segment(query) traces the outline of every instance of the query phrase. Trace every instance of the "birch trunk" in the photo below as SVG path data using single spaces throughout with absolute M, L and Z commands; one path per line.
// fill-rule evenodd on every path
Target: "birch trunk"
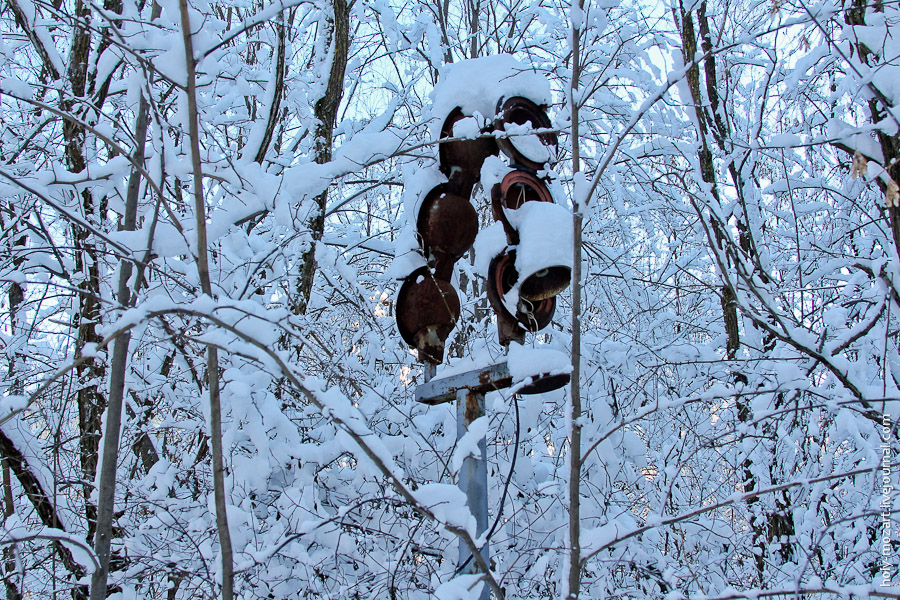
M 223 600 L 233 600 L 233 586 L 234 572 L 232 547 L 227 515 L 227 502 L 225 486 L 224 456 L 222 438 L 221 406 L 219 384 L 219 365 L 217 348 L 210 343 L 207 347 L 207 379 L 210 404 L 210 435 L 213 469 L 214 496 L 217 530 L 219 535 Z M 197 234 L 197 268 L 203 294 L 213 297 L 209 270 L 205 202 L 203 190 L 202 159 L 200 152 L 200 135 L 196 88 L 196 61 L 193 48 L 191 24 L 187 0 L 179 0 L 187 73 L 187 91 L 190 146 L 192 163 L 193 195 Z
M 115 501 L 116 477 L 126 373 L 128 366 L 128 350 L 132 336 L 129 329 L 115 340 L 110 371 L 110 385 L 103 443 L 98 493 L 97 526 L 94 542 L 94 547 L 100 566 L 92 575 L 91 590 L 91 600 L 106 599 Z M 124 217 L 120 226 L 121 231 L 134 231 L 136 227 L 138 198 L 140 187 L 140 173 L 134 168 L 129 179 Z M 149 104 L 143 95 L 140 100 L 136 126 L 136 146 L 132 161 L 136 164 L 143 164 L 148 124 Z M 123 261 L 120 268 L 117 300 L 121 308 L 132 306 L 132 296 L 128 283 L 132 273 L 132 262 Z
M 579 596 L 581 583 L 580 506 L 581 445 L 582 429 L 581 421 L 582 411 L 582 400 L 580 392 L 581 332 L 581 280 L 583 203 L 588 201 L 575 195 L 573 207 L 573 237 L 574 241 L 572 279 L 573 296 L 572 301 L 572 369 L 570 390 L 569 437 L 569 479 L 568 484 L 569 506 L 569 521 L 568 525 L 569 549 L 566 599 L 576 600 Z M 581 29 L 573 23 L 572 34 L 573 66 L 569 101 L 572 117 L 572 173 L 580 172 L 579 123 L 579 107 L 577 97 L 581 66 Z M 583 9 L 583 0 L 579 0 L 579 10 Z

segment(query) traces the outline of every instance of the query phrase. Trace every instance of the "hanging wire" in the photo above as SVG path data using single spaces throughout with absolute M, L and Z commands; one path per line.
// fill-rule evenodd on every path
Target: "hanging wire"
M 484 544 L 479 550 L 479 553 L 488 545 L 500 522 L 508 493 L 510 483 L 516 464 L 520 439 L 520 413 L 518 403 L 521 394 L 516 393 L 512 396 L 515 418 L 515 439 L 511 464 L 505 480 L 499 506 L 494 521 L 487 534 Z M 470 554 L 467 558 L 457 569 L 455 573 L 457 576 L 467 567 L 474 556 Z

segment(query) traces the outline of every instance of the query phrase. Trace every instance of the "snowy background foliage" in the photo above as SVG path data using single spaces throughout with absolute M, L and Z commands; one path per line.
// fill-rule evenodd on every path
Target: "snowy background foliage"
M 900 5 L 892 0 L 630 2 L 323 0 L 249 1 L 163 0 L 5 0 L 0 7 L 0 415 L 3 484 L 0 572 L 7 598 L 143 599 L 474 598 L 482 580 L 505 598 L 900 598 L 900 497 L 897 465 L 900 409 Z M 410 264 L 409 209 L 438 155 L 432 134 L 466 81 L 431 93 L 465 59 L 508 53 L 551 86 L 551 117 L 560 134 L 560 159 L 551 175 L 556 200 L 582 216 L 580 300 L 561 295 L 553 326 L 526 341 L 576 356 L 582 417 L 571 423 L 572 388 L 517 399 L 501 392 L 486 397 L 492 563 L 483 577 L 455 575 L 459 543 L 480 544 L 457 488 L 456 415 L 451 405 L 428 407 L 412 400 L 423 371 L 394 328 L 393 303 L 404 264 Z M 448 343 L 448 360 L 502 354 L 474 258 L 456 266 L 463 316 Z M 104 450 L 108 410 L 122 401 L 119 451 Z M 103 534 L 112 541 L 107 580 L 97 589 L 98 549 Z M 213 459 L 222 443 L 224 499 L 216 499 Z M 100 482 L 102 464 L 115 465 L 114 505 Z M 473 198 L 484 226 L 490 223 L 490 198 L 478 187 Z M 581 503 L 571 524 L 572 489 Z M 231 548 L 221 542 L 226 516 Z

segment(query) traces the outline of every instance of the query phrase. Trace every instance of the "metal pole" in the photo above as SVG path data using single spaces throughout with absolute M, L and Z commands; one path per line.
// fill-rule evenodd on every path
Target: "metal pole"
M 476 535 L 480 536 L 486 531 L 488 524 L 488 499 L 486 453 L 486 439 L 478 441 L 479 457 L 469 456 L 464 460 L 459 476 L 459 487 L 466 495 L 468 506 L 476 520 Z M 465 435 L 471 423 L 485 414 L 485 393 L 461 389 L 456 392 L 458 424 L 458 439 Z M 459 566 L 468 563 L 462 573 L 476 573 L 475 563 L 470 559 L 470 551 L 460 542 L 459 559 Z M 488 600 L 490 596 L 489 586 L 485 583 L 478 600 Z M 489 544 L 485 543 L 481 551 L 482 556 L 489 565 Z
M 456 401 L 458 439 L 465 435 L 471 423 L 485 414 L 485 396 L 487 392 L 507 388 L 514 383 L 506 361 L 466 372 L 435 379 L 432 365 L 425 364 L 425 382 L 418 386 L 415 393 L 416 401 L 429 405 L 436 405 Z M 478 444 L 478 456 L 470 456 L 464 460 L 458 479 L 460 489 L 465 493 L 467 505 L 476 520 L 476 536 L 482 535 L 488 528 L 488 499 L 486 453 L 486 442 L 483 438 Z M 531 384 L 520 389 L 519 393 L 541 393 L 559 388 L 569 383 L 569 375 L 544 373 L 534 375 Z M 467 548 L 460 544 L 458 572 L 473 574 L 477 571 Z M 489 564 L 489 546 L 486 542 L 481 551 L 485 563 Z M 485 585 L 478 600 L 490 600 L 490 589 Z
M 429 362 L 425 362 L 423 366 L 423 372 L 425 384 L 429 382 L 435 377 L 436 369 L 437 365 L 433 363 Z

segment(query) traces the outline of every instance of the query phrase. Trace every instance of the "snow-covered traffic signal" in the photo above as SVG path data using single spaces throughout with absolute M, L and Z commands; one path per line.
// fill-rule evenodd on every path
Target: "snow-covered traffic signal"
M 480 171 L 487 157 L 499 154 L 498 143 L 493 137 L 483 137 L 482 134 L 491 134 L 491 127 L 482 127 L 474 115 L 466 115 L 460 107 L 456 107 L 445 120 L 441 130 L 441 140 L 451 140 L 439 144 L 439 164 L 441 172 L 448 178 L 448 189 L 462 196 L 469 197 L 475 184 L 480 178 Z
M 491 260 L 488 275 L 488 298 L 498 318 L 498 330 L 501 344 L 523 340 L 526 331 L 536 332 L 549 325 L 555 310 L 556 296 L 568 287 L 571 277 L 571 215 L 564 207 L 555 204 L 546 183 L 530 169 L 520 168 L 508 173 L 491 191 L 494 221 L 501 223 L 506 236 L 507 248 Z M 519 149 L 514 149 L 512 160 L 523 160 Z M 540 156 L 539 150 L 529 147 L 530 157 Z M 513 98 L 517 103 L 508 102 L 504 105 L 530 105 Z
M 470 196 L 481 177 L 486 159 L 504 153 L 508 162 L 493 158 L 492 166 L 507 171 L 494 186 L 488 182 L 495 227 L 503 226 L 495 244 L 488 244 L 487 297 L 497 316 L 500 342 L 523 341 L 526 332 L 537 332 L 550 324 L 556 307 L 556 296 L 568 287 L 571 276 L 572 246 L 571 215 L 567 209 L 555 203 L 544 175 L 556 160 L 558 140 L 546 111 L 546 81 L 535 82 L 536 75 L 517 73 L 497 77 L 494 87 L 474 78 L 454 82 L 455 106 L 442 97 L 436 99 L 440 129 L 432 132 L 442 140 L 438 150 L 438 183 L 430 182 L 415 203 L 416 250 L 424 260 L 406 276 L 397 299 L 397 322 L 403 339 L 418 351 L 420 361 L 435 364 L 442 362 L 445 344 L 460 315 L 460 300 L 451 282 L 455 263 L 472 247 L 478 233 L 478 217 Z
M 417 350 L 420 361 L 436 364 L 442 362 L 445 342 L 459 318 L 460 304 L 457 292 L 450 282 L 456 261 L 471 248 L 478 231 L 478 216 L 469 199 L 472 189 L 479 179 L 481 166 L 486 157 L 499 153 L 496 144 L 491 138 L 477 139 L 454 140 L 440 146 L 440 171 L 447 177 L 447 182 L 437 185 L 425 194 L 418 203 L 416 222 L 416 233 L 426 265 L 407 275 L 398 295 L 397 306 L 398 328 L 404 340 Z M 442 138 L 462 137 L 475 120 L 456 107 L 445 121 L 441 133 Z
M 430 191 L 422 201 L 417 220 L 417 231 L 422 243 L 426 257 L 437 278 L 449 281 L 452 275 L 453 264 L 471 248 L 478 231 L 478 219 L 476 211 L 467 198 L 447 192 L 447 185 L 441 184 Z
M 401 287 L 397 302 L 397 324 L 402 338 L 412 347 L 417 348 L 420 361 L 438 364 L 443 360 L 444 346 L 449 334 L 455 326 L 460 314 L 460 302 L 457 292 L 449 282 L 435 277 L 428 268 L 422 268 L 407 277 Z
M 540 106 L 527 98 L 516 96 L 509 98 L 501 98 L 498 105 L 494 127 L 497 132 L 507 134 L 497 136 L 497 145 L 511 159 L 512 165 L 536 171 L 544 169 L 547 164 L 555 162 L 558 143 L 556 132 L 548 131 L 552 126 L 544 106 Z M 535 130 L 545 130 L 535 134 Z

